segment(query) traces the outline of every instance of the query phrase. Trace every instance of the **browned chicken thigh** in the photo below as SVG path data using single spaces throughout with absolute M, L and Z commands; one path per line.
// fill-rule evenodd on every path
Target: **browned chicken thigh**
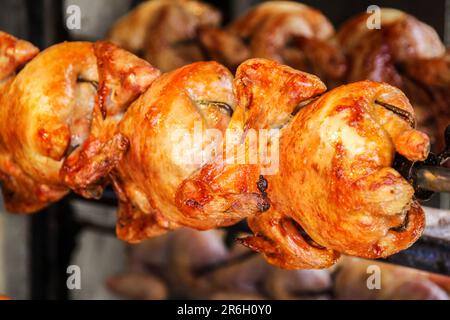
M 113 141 L 107 146 L 102 145 L 114 128 L 128 104 L 160 74 L 147 63 L 107 42 L 92 43 L 72 42 L 53 46 L 42 52 L 30 62 L 13 78 L 2 86 L 0 98 L 0 168 L 3 193 L 7 210 L 15 212 L 34 212 L 65 195 L 71 186 L 75 189 L 102 182 L 101 168 L 107 169 L 113 162 L 107 163 L 97 157 L 98 149 L 106 148 L 115 149 L 122 147 L 122 141 Z M 17 66 L 29 59 L 36 53 L 36 49 L 27 43 L 20 41 L 10 45 L 11 37 L 2 35 L 0 48 L 10 47 L 6 50 L 2 49 Z M 91 173 L 89 181 L 81 181 L 79 174 L 90 169 Z M 75 154 L 81 155 L 74 160 Z

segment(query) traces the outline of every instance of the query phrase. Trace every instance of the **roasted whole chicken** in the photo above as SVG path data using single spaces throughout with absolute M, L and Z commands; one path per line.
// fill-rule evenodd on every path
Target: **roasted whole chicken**
M 211 178 L 211 180 L 184 184 L 190 176 L 197 173 L 204 163 L 208 162 L 213 155 L 209 153 L 211 145 L 205 129 L 214 129 L 221 137 L 226 135 L 225 129 L 232 127 L 243 128 L 243 105 L 238 112 L 233 114 L 236 94 L 238 105 L 245 97 L 245 86 L 239 75 L 234 81 L 230 72 L 224 67 L 214 62 L 200 62 L 176 70 L 164 75 L 155 81 L 147 92 L 134 102 L 121 122 L 116 136 L 129 140 L 130 146 L 112 174 L 114 187 L 119 197 L 119 219 L 117 227 L 119 237 L 130 242 L 136 242 L 181 226 L 186 226 L 204 230 L 233 224 L 267 206 L 269 200 L 253 181 L 259 179 L 259 169 L 256 165 L 245 166 L 241 171 L 227 166 L 227 172 L 221 175 L 221 179 L 213 179 L 224 167 L 224 162 L 214 162 L 200 171 Z M 324 86 L 317 77 L 296 71 L 299 78 L 293 78 L 291 84 L 299 92 L 296 103 L 305 100 L 324 90 Z M 286 91 L 272 92 L 280 96 L 282 102 L 267 113 L 277 121 L 286 116 L 285 101 L 292 99 L 290 93 Z M 260 64 L 283 70 L 287 68 L 263 59 Z M 267 75 L 257 70 L 255 76 L 260 76 L 262 81 L 271 81 L 266 79 Z M 254 121 L 264 120 L 265 114 L 254 114 Z M 259 99 L 264 100 L 266 93 L 261 91 L 261 96 L 253 99 L 255 104 Z M 196 194 L 195 198 L 184 199 L 192 193 Z M 192 138 L 190 143 L 186 143 L 185 136 Z M 231 114 L 235 120 L 230 123 Z M 201 134 L 198 141 L 196 134 Z M 196 155 L 203 155 L 198 160 Z M 273 90 L 279 89 L 273 85 Z M 249 90 L 253 90 L 253 83 Z
M 398 10 L 382 8 L 380 13 L 381 21 L 381 29 L 368 29 L 367 24 L 369 14 L 361 14 L 351 19 L 342 26 L 336 36 L 337 42 L 349 61 L 348 72 L 345 81 L 350 82 L 366 79 L 388 83 L 402 89 L 411 101 L 417 114 L 418 128 L 429 134 L 436 151 L 441 151 L 445 144 L 440 135 L 450 123 L 450 118 L 448 112 L 450 108 L 448 96 L 450 85 L 450 74 L 449 59 L 444 46 L 435 30 L 431 27 L 412 16 Z
M 206 4 L 191 0 L 151 0 L 143 3 L 118 21 L 109 32 L 108 39 L 124 48 L 144 58 L 163 71 L 170 71 L 190 63 L 208 59 L 201 41 L 200 34 L 203 29 L 215 28 L 220 25 L 221 15 L 217 10 Z
M 2 33 L 0 37 L 0 55 L 2 78 L 0 93 L 0 175 L 6 210 L 16 212 L 34 212 L 64 196 L 70 188 L 77 190 L 83 188 L 84 195 L 93 197 L 97 196 L 95 183 L 103 184 L 105 176 L 102 172 L 114 164 L 115 158 L 111 157 L 107 163 L 101 157 L 101 151 L 107 150 L 113 154 L 124 146 L 124 141 L 109 139 L 128 104 L 152 82 L 160 74 L 146 62 L 119 48 L 108 42 L 88 43 L 76 42 L 59 44 L 51 47 L 39 54 L 16 75 L 14 67 L 20 66 L 37 54 L 37 49 L 30 44 Z M 90 191 L 84 188 L 89 183 Z
M 129 247 L 127 270 L 108 279 L 107 286 L 120 297 L 131 299 L 165 299 L 174 297 L 192 299 L 331 299 L 370 300 L 374 299 L 431 300 L 449 300 L 450 288 L 450 278 L 417 270 L 380 262 L 352 257 L 343 257 L 334 268 L 317 270 L 284 270 L 265 263 L 261 256 L 254 254 L 245 247 L 233 244 L 229 248 L 225 244 L 225 233 L 221 230 L 212 230 L 201 232 L 191 229 L 183 228 L 173 232 Z M 375 272 L 379 272 L 380 278 L 370 278 Z M 368 287 L 368 283 L 379 287 L 375 289 Z
M 233 71 L 248 58 L 267 58 L 319 76 L 330 87 L 365 79 L 387 83 L 398 87 L 407 94 L 415 109 L 419 129 L 430 135 L 434 152 L 440 152 L 445 145 L 441 133 L 450 122 L 448 93 L 450 82 L 444 79 L 450 78 L 449 60 L 444 46 L 436 32 L 429 26 L 410 15 L 398 10 L 383 8 L 380 13 L 381 29 L 369 29 L 366 22 L 371 19 L 369 13 L 361 14 L 351 19 L 340 28 L 337 35 L 328 19 L 316 9 L 292 1 L 269 1 L 256 6 L 226 27 L 220 27 L 220 17 L 216 10 L 199 2 L 175 0 L 153 0 L 143 4 L 118 22 L 112 29 L 109 38 L 135 53 L 146 52 L 143 56 L 165 72 L 194 61 L 214 60 L 223 64 Z M 196 21 L 189 24 L 188 20 Z
M 257 187 L 266 202 L 258 205 L 248 217 L 249 226 L 255 232 L 255 236 L 241 239 L 242 243 L 263 253 L 270 263 L 286 268 L 322 268 L 333 265 L 341 253 L 370 258 L 385 257 L 410 246 L 420 235 L 424 227 L 424 213 L 414 198 L 414 189 L 392 166 L 396 152 L 411 160 L 424 160 L 428 155 L 430 144 L 427 135 L 414 129 L 415 119 L 414 112 L 406 97 L 400 90 L 385 84 L 365 81 L 339 87 L 326 93 L 320 80 L 290 68 L 265 60 L 248 60 L 238 68 L 235 81 L 236 108 L 229 127 L 240 127 L 244 135 L 250 129 L 280 128 L 279 155 L 279 169 L 276 174 L 261 176 L 261 159 L 259 165 L 241 165 L 212 162 L 184 181 L 177 193 L 179 208 L 188 216 L 202 216 L 212 209 L 212 215 L 217 216 L 243 206 L 233 198 L 226 204 L 214 205 L 218 195 L 222 198 L 242 193 L 245 188 L 234 185 L 235 179 L 227 179 L 231 174 L 245 178 L 249 189 Z M 300 102 L 320 94 L 324 94 L 299 111 Z M 224 195 L 224 188 L 217 190 L 208 187 L 228 184 L 230 192 Z
M 176 297 L 193 299 L 313 299 L 390 300 L 394 299 L 409 300 L 449 300 L 450 288 L 450 278 L 443 276 L 381 262 L 351 257 L 343 257 L 333 268 L 317 270 L 285 270 L 268 265 L 259 255 L 254 254 L 246 248 L 233 243 L 229 248 L 225 244 L 225 233 L 221 230 L 212 230 L 201 232 L 191 229 L 183 228 L 173 232 L 129 247 L 128 264 L 127 270 L 108 279 L 107 286 L 120 297 L 136 299 L 158 299 Z M 380 275 L 379 279 L 371 277 L 376 271 Z M 377 287 L 371 288 L 368 283 Z

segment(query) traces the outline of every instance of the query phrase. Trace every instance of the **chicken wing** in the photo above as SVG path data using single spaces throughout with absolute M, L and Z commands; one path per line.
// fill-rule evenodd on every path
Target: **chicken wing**
M 247 161 L 253 148 L 249 138 L 249 133 L 259 129 L 267 130 L 276 129 L 272 131 L 276 136 L 276 130 L 286 124 L 292 117 L 292 111 L 301 103 L 325 91 L 325 85 L 315 76 L 298 71 L 273 61 L 262 59 L 251 59 L 242 64 L 238 69 L 233 85 L 237 108 L 228 127 L 222 155 L 204 166 L 181 184 L 176 195 L 177 206 L 187 215 L 192 216 L 214 215 L 218 217 L 229 214 L 244 207 L 252 214 L 261 211 L 267 210 L 269 203 L 265 194 L 260 168 L 257 162 L 251 163 Z M 242 194 L 253 195 L 257 201 L 247 202 L 239 202 Z M 234 146 L 242 143 L 245 147 L 245 152 L 235 152 Z M 268 161 L 264 161 L 264 165 L 270 167 L 274 165 Z
M 0 85 L 4 85 L 6 80 L 10 78 L 15 75 L 18 68 L 23 65 L 37 55 L 40 50 L 34 46 L 30 43 L 26 41 L 18 39 L 4 32 L 0 31 Z

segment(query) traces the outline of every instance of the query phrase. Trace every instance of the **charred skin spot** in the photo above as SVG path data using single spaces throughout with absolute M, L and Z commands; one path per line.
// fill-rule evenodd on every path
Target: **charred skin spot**
M 268 187 L 268 183 L 267 180 L 262 176 L 264 175 L 260 175 L 257 183 L 257 187 L 259 191 L 260 191 L 263 198 L 263 201 L 259 203 L 258 204 L 258 208 L 260 212 L 264 212 L 270 209 L 270 203 L 268 199 L 267 198 L 267 193 L 266 191 Z
M 264 212 L 270 209 L 270 203 L 267 201 L 265 200 L 259 203 L 258 204 L 258 208 L 260 212 Z

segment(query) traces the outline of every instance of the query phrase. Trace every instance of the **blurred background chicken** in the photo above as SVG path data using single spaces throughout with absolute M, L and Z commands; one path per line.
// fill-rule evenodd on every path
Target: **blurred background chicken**
M 448 300 L 450 292 L 450 278 L 430 274 L 407 268 L 355 258 L 343 258 L 335 268 L 320 270 L 283 270 L 269 265 L 259 256 L 240 246 L 226 246 L 223 232 L 215 230 L 201 232 L 190 229 L 181 229 L 176 232 L 129 247 L 128 271 L 108 278 L 106 284 L 111 290 L 123 298 L 132 299 L 164 299 L 171 297 L 194 299 L 349 299 L 356 300 L 360 299 L 439 300 Z M 380 269 L 380 288 L 368 289 L 367 281 L 372 272 L 374 265 Z
M 414 17 L 399 10 L 383 8 L 380 12 L 381 22 L 380 28 L 368 29 L 367 24 L 370 14 L 360 14 L 350 19 L 340 27 L 336 37 L 342 52 L 346 55 L 348 63 L 348 71 L 344 81 L 350 82 L 365 79 L 385 82 L 402 89 L 413 104 L 417 117 L 419 129 L 424 130 L 431 138 L 435 151 L 441 151 L 444 146 L 442 133 L 450 122 L 449 112 L 450 108 L 448 94 L 450 86 L 450 71 L 448 55 L 444 45 L 433 28 Z
M 122 141 L 111 141 L 109 145 L 105 145 L 128 105 L 139 94 L 145 90 L 159 73 L 146 62 L 108 42 L 69 42 L 55 45 L 40 53 L 14 77 L 14 70 L 9 70 L 12 78 L 2 85 L 0 97 L 0 124 L 2 128 L 0 136 L 0 177 L 6 207 L 9 211 L 25 213 L 34 212 L 61 198 L 69 192 L 69 184 L 74 190 L 81 184 L 103 184 L 102 168 L 113 165 L 113 160 L 107 164 L 96 156 L 103 149 L 110 149 L 111 154 L 121 148 Z M 1 33 L 2 47 L 10 46 L 8 50 L 1 50 L 2 58 L 12 60 L 11 65 L 18 67 L 38 52 L 31 45 Z M 91 186 L 90 195 L 96 196 L 95 188 Z
M 329 292 L 332 285 L 331 270 L 299 270 L 291 271 L 281 270 L 267 264 L 260 256 L 253 254 L 250 250 L 238 245 L 226 246 L 223 231 L 214 230 L 201 232 L 190 229 L 181 229 L 175 232 L 156 239 L 146 241 L 139 245 L 130 247 L 129 264 L 129 271 L 125 273 L 110 278 L 107 283 L 111 290 L 125 297 L 143 299 L 150 298 L 166 298 L 170 296 L 195 299 L 215 298 L 220 299 L 291 299 L 314 298 L 330 298 Z M 139 294 L 135 295 L 138 290 Z

